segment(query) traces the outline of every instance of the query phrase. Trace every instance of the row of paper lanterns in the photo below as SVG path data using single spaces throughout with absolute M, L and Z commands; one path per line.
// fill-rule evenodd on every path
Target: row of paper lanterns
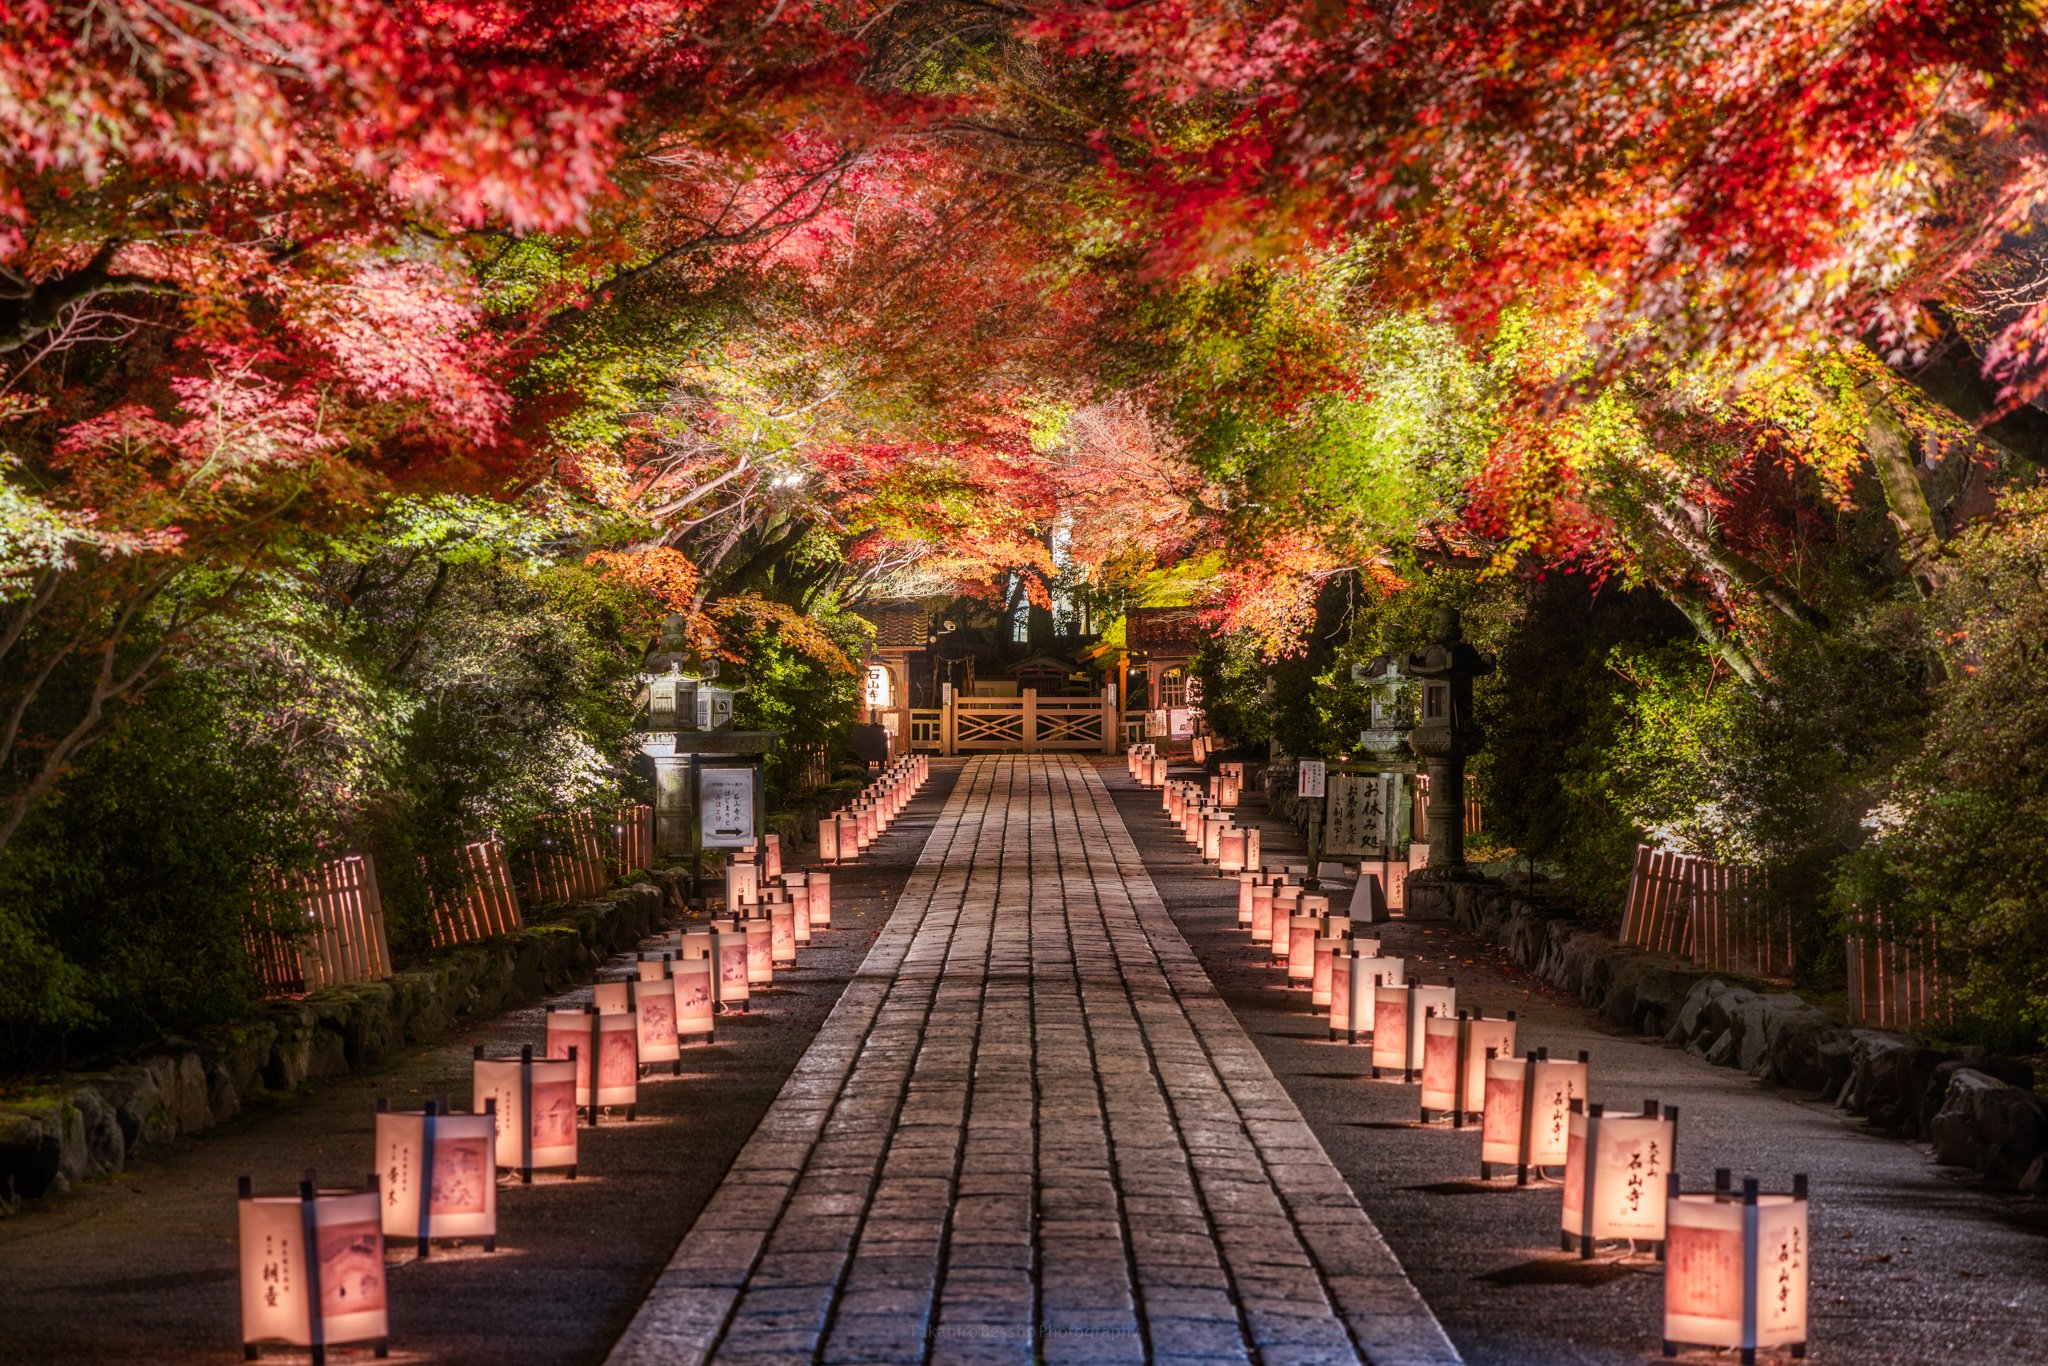
M 819 860 L 828 863 L 851 861 L 868 846 L 901 808 L 897 798 L 905 793 L 914 793 L 929 777 L 929 758 L 922 755 L 908 755 L 891 762 L 880 777 L 867 785 L 852 803 L 819 820 Z
M 1806 1177 L 1797 1176 L 1790 1193 L 1764 1193 L 1753 1179 L 1736 1188 L 1727 1170 L 1718 1171 L 1711 1191 L 1681 1192 L 1675 1169 L 1678 1109 L 1646 1101 L 1641 1113 L 1617 1114 L 1588 1101 L 1589 1058 L 1551 1058 L 1545 1049 L 1517 1057 L 1515 1015 L 1495 1018 L 1457 1006 L 1455 982 L 1425 983 L 1401 957 L 1383 954 L 1381 941 L 1354 930 L 1386 915 L 1381 882 L 1391 870 L 1370 861 L 1360 868 L 1348 915 L 1331 914 L 1329 897 L 1304 886 L 1306 867 L 1264 868 L 1257 827 L 1236 828 L 1216 790 L 1231 768 L 1202 784 L 1164 777 L 1163 761 L 1137 747 L 1129 757 L 1133 778 L 1161 789 L 1165 817 L 1220 875 L 1238 881 L 1237 923 L 1326 1021 L 1330 1041 L 1368 1048 L 1369 1075 L 1420 1085 L 1420 1121 L 1480 1129 L 1480 1179 L 1512 1167 L 1517 1185 L 1561 1168 L 1560 1245 L 1590 1258 L 1597 1244 L 1625 1240 L 1654 1246 L 1665 1267 L 1664 1349 L 1671 1356 L 1680 1344 L 1740 1350 L 1749 1362 L 1759 1348 L 1787 1346 L 1804 1355 L 1809 1255 Z
M 751 848 L 733 851 L 724 870 L 724 913 L 638 955 L 633 977 L 597 983 L 590 1006 L 546 1010 L 544 1057 L 525 1045 L 516 1057 L 489 1058 L 478 1044 L 473 1063 L 473 1110 L 462 1114 L 431 1101 L 420 1111 L 396 1111 L 377 1103 L 375 1149 L 378 1165 L 365 1192 L 319 1191 L 310 1175 L 292 1195 L 256 1196 L 248 1177 L 239 1182 L 242 1337 L 248 1356 L 264 1343 L 310 1348 L 317 1364 L 329 1346 L 373 1342 L 381 1358 L 388 1333 L 384 1240 L 411 1237 L 424 1259 L 435 1240 L 475 1239 L 495 1251 L 499 1171 L 530 1183 L 535 1170 L 578 1174 L 580 1124 L 596 1126 L 607 1109 L 635 1120 L 642 1072 L 666 1064 L 679 1076 L 684 1042 L 712 1043 L 718 1010 L 744 1011 L 753 991 L 772 984 L 775 968 L 794 965 L 798 951 L 831 925 L 831 874 L 783 871 L 779 838 L 771 833 Z M 898 760 L 864 790 L 856 805 L 863 817 L 861 850 L 887 829 L 929 775 L 922 757 Z

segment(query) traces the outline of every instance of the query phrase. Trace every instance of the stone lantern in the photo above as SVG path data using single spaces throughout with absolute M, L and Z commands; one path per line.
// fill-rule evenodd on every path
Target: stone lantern
M 1426 762 L 1430 786 L 1426 814 L 1430 852 L 1430 873 L 1439 878 L 1456 877 L 1464 865 L 1464 760 L 1483 743 L 1472 714 L 1473 680 L 1492 671 L 1494 664 L 1464 640 L 1460 614 L 1447 607 L 1435 613 L 1432 642 L 1421 651 L 1408 655 L 1402 665 L 1407 674 L 1421 681 L 1420 709 L 1407 743 Z

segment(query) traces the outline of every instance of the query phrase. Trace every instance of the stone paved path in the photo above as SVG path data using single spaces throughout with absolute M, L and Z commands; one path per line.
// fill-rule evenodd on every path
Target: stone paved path
M 1072 758 L 1004 756 L 971 760 L 875 948 L 612 1353 L 619 1366 L 697 1362 L 898 1362 L 1222 1360 L 1288 1362 L 1456 1363 L 1458 1355 L 1172 923 L 1096 771 Z

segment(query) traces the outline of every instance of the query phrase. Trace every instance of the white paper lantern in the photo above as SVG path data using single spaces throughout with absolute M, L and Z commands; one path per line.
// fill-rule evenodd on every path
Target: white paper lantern
M 1794 1358 L 1804 1357 L 1808 1335 L 1808 1299 L 1811 1255 L 1807 1177 L 1795 1176 L 1791 1194 L 1763 1193 L 1754 1178 L 1745 1179 L 1740 1196 L 1731 1191 L 1728 1171 L 1717 1171 L 1714 1192 L 1680 1193 L 1676 1173 L 1670 1175 L 1666 1195 L 1665 1304 L 1663 1326 L 1663 1355 L 1674 1358 L 1682 1345 L 1740 1351 L 1743 1363 L 1754 1363 L 1758 1349 L 1789 1347 Z
M 736 855 L 728 863 L 726 869 L 726 906 L 729 911 L 737 911 L 746 904 L 759 899 L 759 889 L 758 866 L 750 859 L 743 859 Z
M 839 853 L 836 815 L 820 818 L 818 838 L 819 850 L 818 856 L 821 861 L 829 863 L 839 862 Z
M 1561 1166 L 1568 1156 L 1570 1105 L 1585 1099 L 1590 1075 L 1586 1053 L 1580 1052 L 1576 1061 L 1551 1059 L 1543 1048 L 1532 1057 L 1493 1057 L 1487 1061 L 1485 1102 L 1482 1122 L 1481 1177 L 1490 1180 L 1494 1164 L 1515 1165 L 1518 1184 L 1527 1184 L 1531 1169 Z
M 1324 924 L 1323 917 L 1311 915 L 1297 915 L 1289 919 L 1288 949 L 1286 967 L 1286 978 L 1289 987 L 1310 986 L 1314 973 L 1315 942 L 1322 935 Z
M 842 811 L 838 816 L 838 848 L 841 861 L 852 861 L 864 846 L 860 836 L 860 820 L 857 813 Z
M 481 1238 L 487 1251 L 494 1250 L 497 1206 L 497 1121 L 494 1110 L 483 1114 L 442 1114 L 431 1101 L 422 1111 L 392 1111 L 378 1098 L 373 1149 L 377 1158 L 384 1238 L 416 1238 L 419 1258 L 427 1257 L 432 1239 Z
M 1568 1118 L 1568 1139 L 1560 1240 L 1567 1251 L 1576 1243 L 1581 1258 L 1591 1258 L 1597 1242 L 1621 1239 L 1661 1245 L 1664 1241 L 1667 1185 L 1675 1158 L 1677 1109 L 1663 1109 L 1652 1099 L 1640 1114 L 1606 1114 L 1601 1104 L 1574 1103 Z
M 1377 985 L 1374 995 L 1372 1074 L 1377 1079 L 1384 1071 L 1399 1070 L 1403 1081 L 1413 1081 L 1421 1069 L 1425 1022 L 1432 1014 L 1450 1016 L 1455 1009 L 1455 990 L 1451 985 L 1435 986 L 1412 982 L 1402 986 Z
M 1246 870 L 1257 871 L 1262 867 L 1261 829 L 1256 826 L 1246 826 Z
M 530 1184 L 533 1170 L 566 1168 L 568 1178 L 575 1178 L 578 1159 L 577 1128 L 577 1059 L 546 1060 L 534 1058 L 532 1046 L 524 1046 L 518 1059 L 486 1059 L 482 1045 L 475 1046 L 472 1108 L 489 1110 L 495 1117 L 497 1137 L 494 1151 L 500 1166 L 518 1171 L 522 1181 Z
M 568 1058 L 573 1047 L 577 1064 L 576 1104 L 587 1108 L 594 1126 L 602 1107 L 624 1107 L 629 1121 L 637 1117 L 638 1056 L 637 1051 L 637 1022 L 632 1014 L 623 1012 L 604 1013 L 593 1007 L 580 1010 L 550 1010 L 546 1012 L 547 1053 L 550 1058 Z M 596 1063 L 594 1086 L 591 1059 Z
M 1252 894 L 1251 918 L 1249 922 L 1250 938 L 1253 944 L 1271 944 L 1275 913 L 1276 887 L 1271 884 L 1263 884 L 1255 887 Z
M 1316 940 L 1314 948 L 1314 963 L 1310 986 L 1311 992 L 1311 1006 L 1327 1010 L 1332 1000 L 1334 981 L 1334 964 L 1337 951 L 1349 943 L 1349 917 L 1330 917 L 1325 935 Z M 1338 922 L 1342 922 L 1343 928 L 1336 928 Z
M 634 983 L 632 994 L 638 1032 L 638 1057 L 643 1064 L 671 1063 L 674 1074 L 681 1075 L 681 1041 L 679 1026 L 678 994 L 675 981 L 671 976 Z
M 771 880 L 780 878 L 783 873 L 782 857 L 779 834 L 769 833 L 764 838 L 764 863 L 766 877 Z
M 831 929 L 832 901 L 832 875 L 824 872 L 811 872 L 806 877 L 812 928 L 817 929 Z
M 794 907 L 787 903 L 776 903 L 769 907 L 770 940 L 772 965 L 779 967 L 794 966 L 797 954 L 797 942 Z
M 1433 1017 L 1425 1024 L 1424 1055 L 1421 1082 L 1421 1118 L 1427 1122 L 1435 1114 L 1449 1113 L 1454 1127 L 1463 1128 L 1468 1119 L 1484 1112 L 1486 1088 L 1486 1063 L 1489 1055 L 1508 1057 L 1513 1055 L 1517 1019 L 1513 1011 L 1500 1020 L 1460 1011 L 1455 1018 Z
M 672 965 L 672 974 L 678 1042 L 685 1038 L 700 1038 L 704 1042 L 711 1042 L 715 1028 L 716 994 L 715 965 L 708 955 L 681 960 Z
M 371 1342 L 382 1357 L 388 1336 L 387 1293 L 380 1196 L 376 1187 L 361 1193 L 317 1192 L 310 1175 L 295 1196 L 255 1197 L 248 1177 L 239 1180 L 238 1221 L 242 1336 L 246 1355 L 253 1359 L 262 1344 L 312 1348 L 318 1361 L 328 1347 Z
M 1258 874 L 1240 871 L 1237 875 L 1238 889 L 1237 922 L 1240 927 L 1249 928 L 1252 922 L 1252 917 L 1254 893 L 1260 882 Z
M 1374 1019 L 1375 977 L 1391 987 L 1405 982 L 1405 960 L 1398 957 L 1380 957 L 1381 940 L 1354 937 L 1348 949 L 1340 948 L 1333 953 L 1329 1035 L 1331 1040 L 1357 1044 L 1361 1035 L 1369 1038 Z
M 1233 827 L 1226 827 L 1220 834 L 1218 840 L 1218 870 L 1221 875 L 1229 876 L 1242 874 L 1245 859 L 1246 831 Z

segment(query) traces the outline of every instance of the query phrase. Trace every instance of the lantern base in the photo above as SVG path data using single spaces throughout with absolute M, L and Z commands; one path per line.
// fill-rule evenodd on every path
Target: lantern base
M 1760 1351 L 1767 1352 L 1774 1350 L 1769 1348 L 1748 1348 L 1732 1349 L 1704 1344 L 1684 1344 L 1668 1340 L 1662 1340 L 1660 1356 L 1666 1360 L 1677 1360 L 1689 1345 L 1703 1351 L 1722 1352 L 1737 1349 L 1742 1366 L 1755 1366 Z M 1807 1343 L 1803 1341 L 1786 1345 L 1785 1350 L 1791 1360 L 1803 1360 L 1806 1356 Z

